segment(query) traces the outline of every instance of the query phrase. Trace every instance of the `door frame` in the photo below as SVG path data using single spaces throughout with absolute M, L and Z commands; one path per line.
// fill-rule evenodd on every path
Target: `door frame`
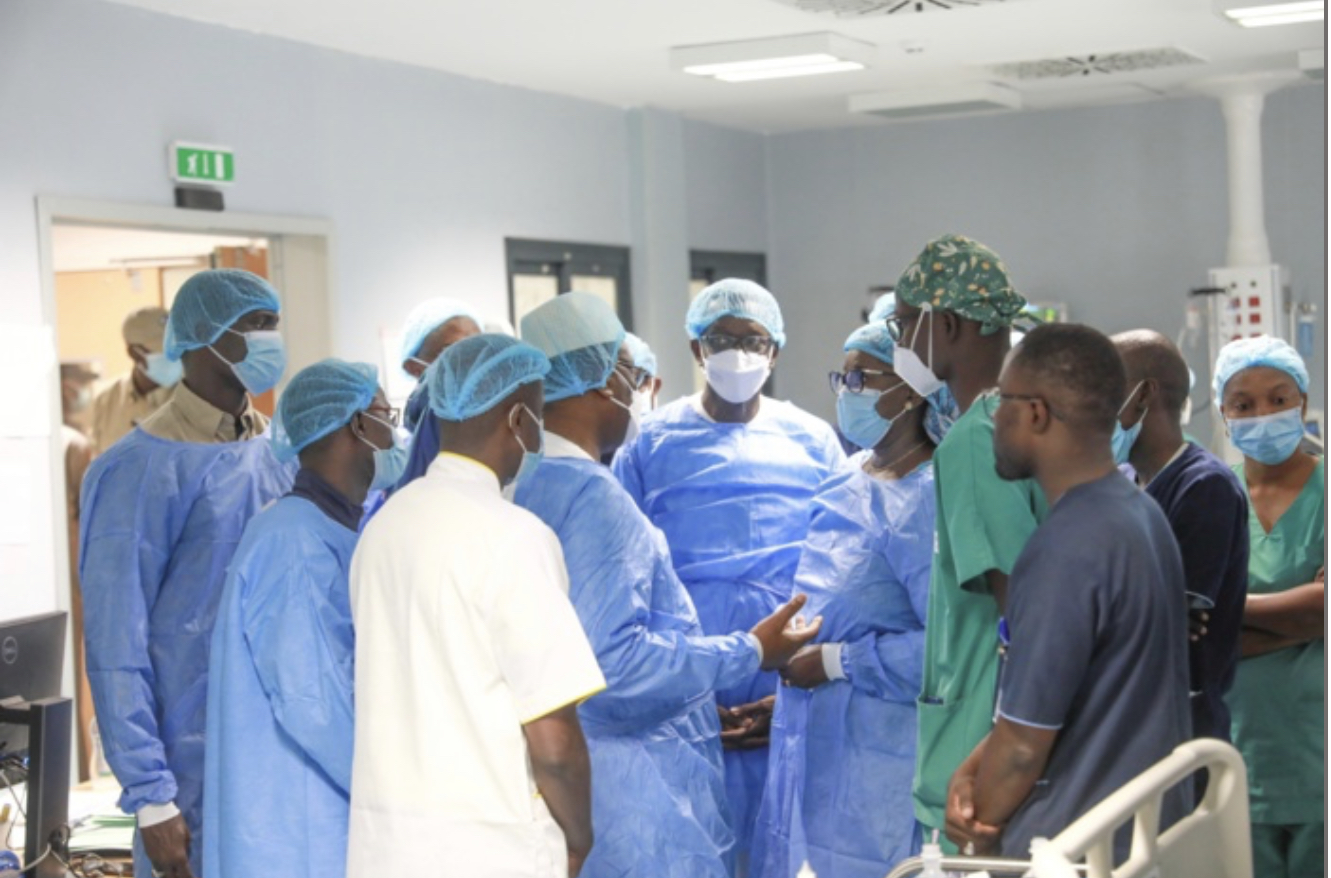
M 35 204 L 43 323 L 52 328 L 53 341 L 59 337 L 52 235 L 54 225 L 69 224 L 204 234 L 241 235 L 267 238 L 270 246 L 269 280 L 282 295 L 283 313 L 303 329 L 297 336 L 286 333 L 291 321 L 281 321 L 290 361 L 296 368 L 332 354 L 331 316 L 335 299 L 335 276 L 332 270 L 335 236 L 331 220 L 297 216 L 187 210 L 156 204 L 38 195 Z M 69 539 L 65 501 L 65 480 L 59 371 L 53 367 L 49 373 L 50 446 L 53 529 L 56 609 L 70 613 Z M 62 690 L 74 694 L 72 638 L 67 636 Z M 72 756 L 77 777 L 77 751 Z M 51 353 L 58 362 L 58 347 Z

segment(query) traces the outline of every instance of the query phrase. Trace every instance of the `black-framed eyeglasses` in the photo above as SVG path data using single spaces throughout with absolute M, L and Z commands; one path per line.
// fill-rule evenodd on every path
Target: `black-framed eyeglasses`
M 630 385 L 631 390 L 636 392 L 642 388 L 650 378 L 650 373 L 643 369 L 617 360 L 615 367 Z
M 738 348 L 748 354 L 766 355 L 770 354 L 773 348 L 774 341 L 770 336 L 760 335 L 752 335 L 739 337 L 718 333 L 711 333 L 702 337 L 701 342 L 705 351 L 711 355 Z
M 1048 410 L 1051 417 L 1059 420 L 1063 420 L 1062 416 L 1055 410 L 1043 396 L 1028 394 L 1004 393 L 998 388 L 993 388 L 979 395 L 977 402 L 982 405 L 987 416 L 992 419 L 1003 401 L 1009 400 L 1024 401 L 1038 401 Z
M 364 412 L 380 420 L 389 424 L 394 429 L 400 427 L 402 415 L 398 407 L 373 407 L 365 409 Z
M 893 374 L 882 370 L 860 369 L 852 369 L 844 372 L 836 371 L 829 372 L 828 376 L 830 388 L 833 394 L 838 394 L 843 387 L 848 392 L 856 394 L 862 393 L 866 388 L 865 378 L 870 377 L 881 377 Z
M 901 342 L 905 334 L 905 327 L 913 321 L 918 319 L 923 312 L 904 316 L 898 316 L 894 314 L 884 319 L 888 333 L 894 342 Z

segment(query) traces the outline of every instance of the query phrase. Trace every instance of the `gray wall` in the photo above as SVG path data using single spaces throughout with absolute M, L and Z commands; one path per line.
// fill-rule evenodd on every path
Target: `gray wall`
M 1198 97 L 1145 104 L 784 135 L 769 139 L 770 279 L 783 304 L 792 341 L 780 364 L 782 392 L 829 418 L 835 410 L 823 376 L 840 361 L 840 344 L 855 325 L 869 285 L 891 283 L 929 238 L 948 231 L 963 232 L 992 246 L 1003 256 L 1018 287 L 1032 299 L 1067 302 L 1072 319 L 1111 332 L 1146 326 L 1174 335 L 1182 325 L 1186 290 L 1206 283 L 1207 269 L 1224 264 L 1227 226 L 1225 126 L 1217 102 Z M 1325 92 L 1321 86 L 1301 86 L 1270 96 L 1264 118 L 1267 213 L 1273 257 L 1291 270 L 1296 296 L 1325 305 Z M 1319 331 L 1314 398 L 1324 397 L 1325 339 Z M 1193 367 L 1205 375 L 1203 357 Z

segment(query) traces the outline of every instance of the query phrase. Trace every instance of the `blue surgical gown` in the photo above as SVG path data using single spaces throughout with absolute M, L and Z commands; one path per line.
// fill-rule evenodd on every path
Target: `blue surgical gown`
M 806 859 L 817 874 L 844 878 L 880 878 L 919 849 L 911 793 L 916 737 L 915 701 L 921 685 L 925 617 L 932 558 L 935 507 L 932 465 L 928 463 L 900 481 L 876 480 L 859 468 L 865 453 L 852 459 L 852 468 L 829 479 L 818 492 L 795 586 L 810 597 L 806 612 L 824 616 L 818 642 L 841 644 L 841 665 L 847 677 L 810 690 L 783 687 L 778 696 L 772 731 L 769 777 L 758 820 L 751 874 L 760 878 L 792 878 Z
M 233 559 L 217 617 L 209 668 L 204 810 L 204 873 L 211 878 L 248 878 L 259 875 L 342 876 L 345 870 L 353 733 L 354 643 L 347 575 L 358 534 L 333 520 L 306 498 L 289 495 L 251 519 Z
M 151 803 L 176 802 L 192 834 L 191 866 L 198 875 L 202 859 L 202 801 L 207 673 L 213 623 L 229 563 L 249 518 L 290 489 L 295 468 L 276 462 L 266 438 L 214 445 L 163 440 L 136 429 L 94 462 L 83 483 L 79 570 L 84 604 L 87 669 L 105 755 L 123 790 L 118 803 L 129 814 Z M 135 874 L 152 874 L 135 836 Z
M 592 761 L 594 846 L 581 874 L 586 878 L 725 878 L 733 839 L 725 798 L 714 690 L 749 678 L 758 670 L 759 656 L 745 633 L 705 636 L 688 595 L 673 571 L 666 543 L 604 466 L 583 458 L 548 458 L 517 492 L 515 501 L 541 518 L 559 537 L 569 575 L 571 599 L 607 681 L 607 689 L 581 705 L 579 713 Z
M 671 403 L 644 419 L 638 438 L 618 453 L 613 472 L 649 519 L 665 533 L 677 574 L 693 599 L 704 631 L 711 635 L 747 630 L 789 598 L 807 528 L 810 503 L 820 483 L 844 465 L 844 456 L 832 427 L 791 404 L 763 398 L 758 416 L 748 424 L 715 423 L 698 412 L 695 396 Z M 725 752 L 727 797 L 735 817 L 740 855 L 747 852 L 766 773 L 767 749 Z M 720 703 L 731 706 L 755 702 L 776 692 L 777 674 L 760 673 L 717 692 Z
M 399 490 L 424 474 L 439 454 L 441 438 L 438 419 L 429 408 L 425 384 L 421 382 L 411 395 L 407 405 L 407 423 L 412 434 L 407 465 L 393 491 Z

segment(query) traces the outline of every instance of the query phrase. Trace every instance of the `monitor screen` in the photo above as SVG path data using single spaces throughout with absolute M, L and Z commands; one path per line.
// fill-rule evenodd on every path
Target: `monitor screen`
M 25 702 L 60 696 L 67 614 L 62 611 L 0 623 L 0 703 L 16 698 Z M 23 725 L 0 723 L 0 757 L 25 752 L 28 746 L 28 728 Z

